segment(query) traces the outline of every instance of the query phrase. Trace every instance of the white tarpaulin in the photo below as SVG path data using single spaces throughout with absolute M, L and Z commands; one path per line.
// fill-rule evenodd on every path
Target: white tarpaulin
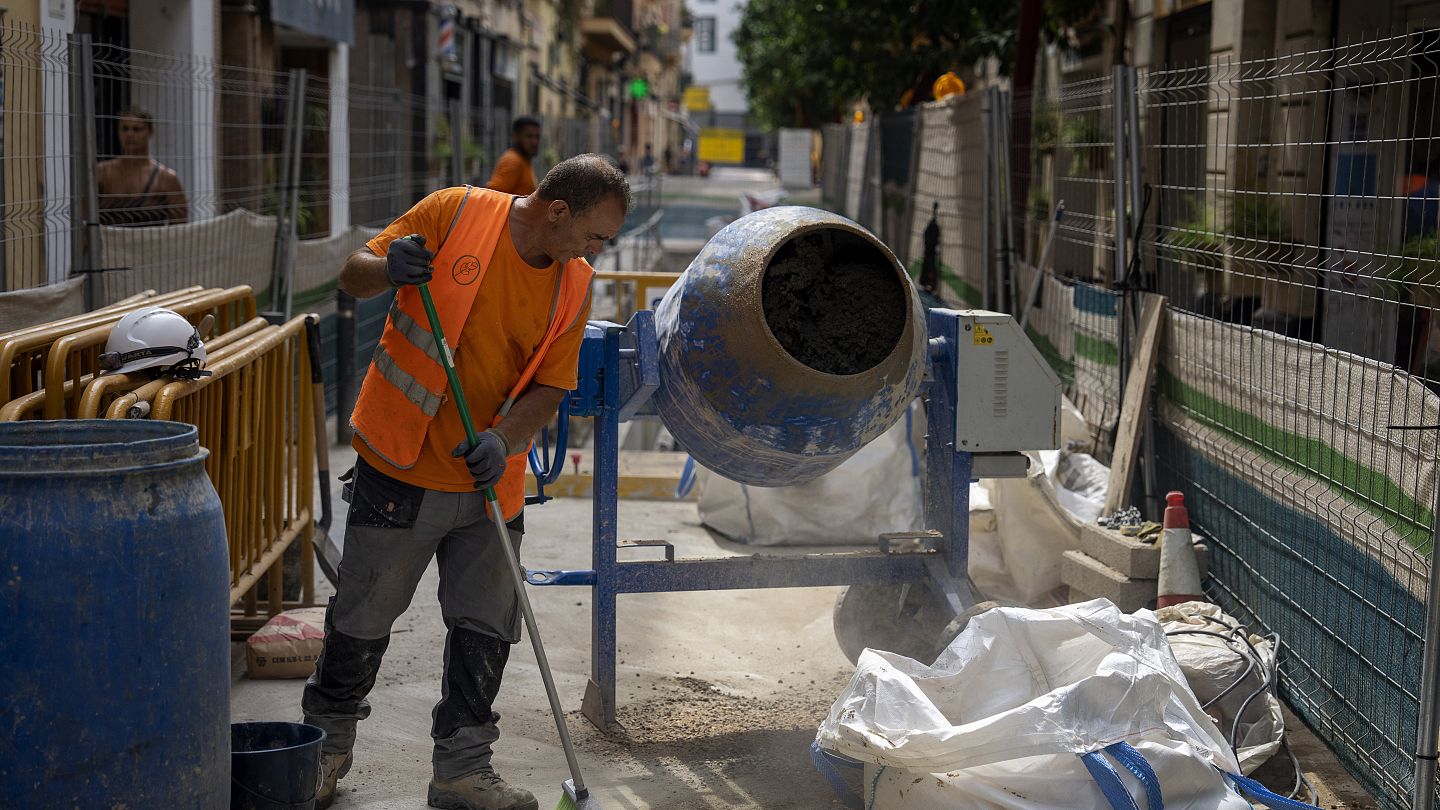
M 914 405 L 908 415 L 879 438 L 865 446 L 831 472 L 802 485 L 774 488 L 748 486 L 725 479 L 697 465 L 698 507 L 702 523 L 733 539 L 755 545 L 877 545 L 879 534 L 919 530 L 923 521 L 920 490 L 921 459 L 912 436 L 923 419 Z
M 825 750 L 866 764 L 866 807 L 876 810 L 999 810 L 1112 810 L 1082 755 L 1104 751 L 1107 757 L 1122 742 L 1138 751 L 1157 779 L 1166 807 L 1172 810 L 1249 810 L 1251 805 L 1228 787 L 1221 770 L 1233 774 L 1239 767 L 1221 732 L 1202 710 L 1152 613 L 1124 614 L 1106 599 L 1046 610 L 996 608 L 976 616 L 931 666 L 890 653 L 865 650 L 850 683 L 819 728 L 817 743 Z M 1128 764 L 1116 779 L 1140 806 L 1154 806 Z

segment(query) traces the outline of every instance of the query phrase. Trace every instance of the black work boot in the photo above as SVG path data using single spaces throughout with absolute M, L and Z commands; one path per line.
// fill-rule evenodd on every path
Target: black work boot
M 492 770 L 487 769 L 449 781 L 432 780 L 428 789 L 427 802 L 431 807 L 443 810 L 538 810 L 538 802 L 532 792 L 510 785 Z
M 322 780 L 320 801 L 333 802 L 335 782 L 349 771 L 357 724 L 372 711 L 366 697 L 374 685 L 390 637 L 372 640 L 353 638 L 335 630 L 327 612 L 325 641 L 315 672 L 308 679 L 302 695 L 303 721 L 327 732 L 322 748 Z
M 523 808 L 534 799 L 527 793 L 511 788 L 495 775 L 491 763 L 491 746 L 499 737 L 499 715 L 492 710 L 512 645 L 497 637 L 452 625 L 447 636 L 441 699 L 433 710 L 434 780 L 431 785 L 432 806 L 487 810 L 491 808 Z M 453 803 L 457 795 L 470 803 Z

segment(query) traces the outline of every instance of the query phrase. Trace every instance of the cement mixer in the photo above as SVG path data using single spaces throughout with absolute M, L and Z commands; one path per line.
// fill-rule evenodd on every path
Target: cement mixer
M 881 597 L 876 603 L 853 599 L 853 620 L 836 613 L 842 646 L 891 640 L 902 629 L 939 633 L 978 601 L 967 574 L 969 482 L 974 478 L 1026 474 L 1025 451 L 1058 447 L 1060 380 L 1008 314 L 922 308 L 912 284 L 891 251 L 864 227 L 837 215 L 804 206 L 763 209 L 733 222 L 711 238 L 654 311 L 638 311 L 626 325 L 591 321 L 580 354 L 580 387 L 569 400 L 570 414 L 595 417 L 593 549 L 590 569 L 528 572 L 530 585 L 591 587 L 592 592 L 592 671 L 582 710 L 602 730 L 615 723 L 616 603 L 619 594 L 779 587 L 844 586 Z M 804 483 L 832 469 L 900 420 L 918 395 L 928 410 L 924 486 L 926 532 L 882 535 L 868 548 L 827 553 L 679 559 L 667 541 L 617 541 L 618 445 L 622 421 L 658 417 L 696 462 L 725 477 L 759 487 Z M 664 559 L 619 562 L 616 546 L 659 548 Z

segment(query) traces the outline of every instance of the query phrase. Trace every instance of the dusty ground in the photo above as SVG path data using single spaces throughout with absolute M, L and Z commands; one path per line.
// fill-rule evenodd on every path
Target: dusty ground
M 852 671 L 832 638 L 831 614 L 836 588 L 623 596 L 620 601 L 619 652 L 620 733 L 607 738 L 577 714 L 589 668 L 589 589 L 551 587 L 530 590 L 588 781 L 607 808 L 823 808 L 839 806 L 809 761 L 808 748 L 818 724 Z M 373 715 L 361 724 L 354 768 L 342 783 L 337 808 L 422 809 L 430 768 L 430 707 L 438 697 L 444 632 L 435 595 L 438 579 L 433 565 L 406 614 L 398 622 L 372 699 Z M 543 809 L 557 801 L 566 770 L 529 644 L 521 643 L 514 652 L 497 708 L 503 716 L 495 764 L 504 776 L 537 792 Z M 535 568 L 587 567 L 590 557 L 591 501 L 565 499 L 528 511 L 525 562 Z M 699 526 L 694 503 L 626 502 L 620 509 L 621 537 L 669 539 L 683 555 L 744 553 L 744 547 L 720 546 Z M 239 680 L 233 685 L 233 720 L 298 719 L 301 682 Z M 337 452 L 335 470 L 347 469 Z

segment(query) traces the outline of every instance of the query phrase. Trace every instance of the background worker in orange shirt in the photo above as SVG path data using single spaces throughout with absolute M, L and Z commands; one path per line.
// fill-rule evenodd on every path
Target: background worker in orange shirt
M 541 124 L 535 117 L 523 116 L 515 119 L 512 125 L 512 146 L 499 159 L 486 187 L 503 193 L 522 196 L 531 194 L 538 186 L 532 163 L 539 150 L 541 130 Z

